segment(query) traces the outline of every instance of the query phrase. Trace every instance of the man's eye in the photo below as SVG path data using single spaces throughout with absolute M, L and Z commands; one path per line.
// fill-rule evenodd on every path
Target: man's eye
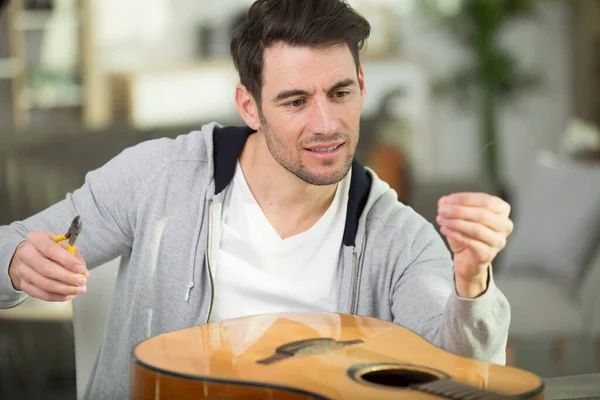
M 295 100 L 294 100 L 285 104 L 287 106 L 295 107 L 299 107 L 306 103 L 304 99 L 297 99 Z
M 348 91 L 339 91 L 341 92 L 336 92 L 335 95 L 336 98 L 342 98 L 346 97 L 350 95 L 350 92 Z

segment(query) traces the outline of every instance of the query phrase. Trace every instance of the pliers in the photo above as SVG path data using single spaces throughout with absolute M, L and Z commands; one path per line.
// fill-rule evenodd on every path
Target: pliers
M 57 243 L 61 241 L 68 240 L 68 244 L 67 248 L 70 254 L 74 254 L 74 245 L 77 238 L 82 229 L 82 222 L 80 216 L 76 216 L 73 220 L 66 234 L 60 235 L 53 238 L 53 242 Z

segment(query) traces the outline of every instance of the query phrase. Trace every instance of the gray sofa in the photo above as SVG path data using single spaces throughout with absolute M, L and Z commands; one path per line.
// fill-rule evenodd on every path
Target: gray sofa
M 525 173 L 523 183 L 512 192 L 509 200 L 513 210 L 511 217 L 516 225 L 504 251 L 500 253 L 494 265 L 494 279 L 510 301 L 512 314 L 510 330 L 511 338 L 525 338 L 554 337 L 558 339 L 566 337 L 600 337 L 600 163 L 573 161 L 542 151 L 531 163 L 531 169 Z M 434 182 L 415 185 L 412 206 L 430 221 L 435 220 L 437 198 L 452 192 L 475 191 L 489 191 L 484 184 L 476 182 Z
M 545 152 L 539 154 L 513 200 L 516 225 L 500 263 L 496 281 L 511 303 L 512 313 L 511 334 L 515 336 L 594 337 L 600 338 L 600 163 L 570 160 Z

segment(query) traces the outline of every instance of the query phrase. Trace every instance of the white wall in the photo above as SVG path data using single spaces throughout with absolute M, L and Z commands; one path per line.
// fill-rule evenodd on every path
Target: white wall
M 246 7 L 253 2 L 248 0 L 95 0 L 93 4 L 94 17 L 98 24 L 97 28 L 100 50 L 103 55 L 103 64 L 110 70 L 161 64 L 181 64 L 195 58 L 198 53 L 199 29 L 202 22 L 217 26 L 227 22 L 226 15 L 242 7 Z
M 557 2 L 543 6 L 538 20 L 518 23 L 508 29 L 503 38 L 504 44 L 516 54 L 524 65 L 544 70 L 547 85 L 538 94 L 526 94 L 515 104 L 503 111 L 501 120 L 500 143 L 503 153 L 502 173 L 510 186 L 518 183 L 531 158 L 541 148 L 556 148 L 558 138 L 564 130 L 571 111 L 571 77 L 568 10 L 564 3 Z M 467 179 L 476 177 L 481 164 L 482 146 L 479 141 L 476 109 L 464 110 L 456 107 L 451 101 L 437 99 L 433 106 L 433 128 L 437 136 L 439 162 L 437 172 L 440 177 L 452 179 Z M 427 62 L 434 76 L 441 76 L 463 62 L 464 52 L 444 31 L 436 31 L 423 21 L 400 18 L 400 29 L 403 48 Z

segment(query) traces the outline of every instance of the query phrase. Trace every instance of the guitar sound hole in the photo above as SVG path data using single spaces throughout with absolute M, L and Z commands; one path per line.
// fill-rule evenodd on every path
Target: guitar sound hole
M 413 370 L 391 368 L 389 369 L 384 369 L 368 372 L 361 375 L 362 379 L 368 382 L 384 386 L 393 387 L 408 387 L 414 385 L 432 382 L 439 379 L 437 376 L 425 372 Z

